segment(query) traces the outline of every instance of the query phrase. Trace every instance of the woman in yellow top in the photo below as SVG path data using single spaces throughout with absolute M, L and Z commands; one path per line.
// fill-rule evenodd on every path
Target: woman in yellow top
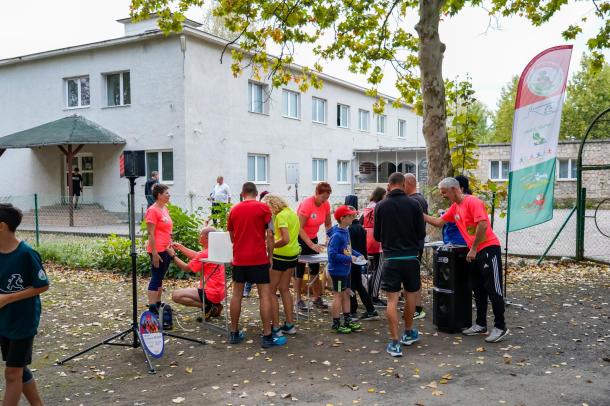
M 290 281 L 298 262 L 298 256 L 301 250 L 298 241 L 300 223 L 297 215 L 279 195 L 268 194 L 263 200 L 271 209 L 273 216 L 275 238 L 272 265 L 270 273 L 270 285 L 272 293 L 273 317 L 272 331 L 275 335 L 296 334 L 293 318 L 293 299 L 289 289 Z M 282 299 L 285 315 L 285 322 L 280 328 L 279 321 L 279 304 L 276 293 L 278 288 Z

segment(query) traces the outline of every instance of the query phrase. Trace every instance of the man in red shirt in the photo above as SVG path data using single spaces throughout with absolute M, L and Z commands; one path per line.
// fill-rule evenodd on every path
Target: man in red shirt
M 500 342 L 510 331 L 506 328 L 504 316 L 504 301 L 502 287 L 502 267 L 500 242 L 491 227 L 484 203 L 479 199 L 471 195 L 464 195 L 457 180 L 453 178 L 445 178 L 438 184 L 442 196 L 452 202 L 450 208 L 439 218 L 424 215 L 424 219 L 428 223 L 441 228 L 446 222 L 455 222 L 460 233 L 470 249 L 466 258 L 468 262 L 473 262 L 472 284 L 477 310 L 476 324 L 462 332 L 466 335 L 475 335 L 487 333 L 486 321 L 487 307 L 487 297 L 491 300 L 495 321 L 495 327 L 484 341 L 491 342 Z
M 245 182 L 242 187 L 241 196 L 244 200 L 232 208 L 228 215 L 227 226 L 233 246 L 233 260 L 232 264 L 233 292 L 230 307 L 231 324 L 230 343 L 236 344 L 242 341 L 246 337 L 238 328 L 244 286 L 246 282 L 256 284 L 259 294 L 261 319 L 263 324 L 263 332 L 262 347 L 266 348 L 286 344 L 286 338 L 282 336 L 274 336 L 271 329 L 272 317 L 272 308 L 269 270 L 274 246 L 274 240 L 271 209 L 264 203 L 257 201 L 258 192 L 255 184 L 251 182 Z

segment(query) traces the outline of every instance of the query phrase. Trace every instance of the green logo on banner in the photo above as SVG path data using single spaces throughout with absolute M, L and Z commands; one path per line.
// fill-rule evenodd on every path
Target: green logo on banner
M 510 173 L 509 205 L 508 209 L 509 221 L 509 231 L 514 231 L 533 226 L 550 220 L 553 216 L 553 201 L 556 160 L 554 158 L 544 162 L 528 167 L 520 169 Z

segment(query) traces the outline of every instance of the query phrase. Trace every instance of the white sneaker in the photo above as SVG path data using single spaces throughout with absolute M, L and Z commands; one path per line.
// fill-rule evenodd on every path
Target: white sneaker
M 494 343 L 502 341 L 507 334 L 509 333 L 509 329 L 502 330 L 494 327 L 494 328 L 491 332 L 488 337 L 485 338 L 485 341 L 490 343 Z
M 487 332 L 487 328 L 474 323 L 471 327 L 462 331 L 462 334 L 468 336 L 472 336 L 477 335 L 484 334 Z

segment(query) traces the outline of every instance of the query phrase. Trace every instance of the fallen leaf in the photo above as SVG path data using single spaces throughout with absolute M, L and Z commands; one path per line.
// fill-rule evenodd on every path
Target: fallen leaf
M 185 367 L 187 368 L 185 369 L 187 373 L 191 374 L 193 372 L 193 368 L 189 367 Z
M 179 404 L 180 403 L 184 402 L 186 399 L 183 397 L 178 397 L 171 400 L 173 401 L 171 402 Z
M 276 393 L 272 391 L 269 391 L 264 393 L 264 396 L 271 397 L 275 397 L 276 395 Z
M 432 390 L 432 395 L 435 396 L 442 396 L 445 394 L 442 391 L 438 390 L 434 390 L 433 392 Z

